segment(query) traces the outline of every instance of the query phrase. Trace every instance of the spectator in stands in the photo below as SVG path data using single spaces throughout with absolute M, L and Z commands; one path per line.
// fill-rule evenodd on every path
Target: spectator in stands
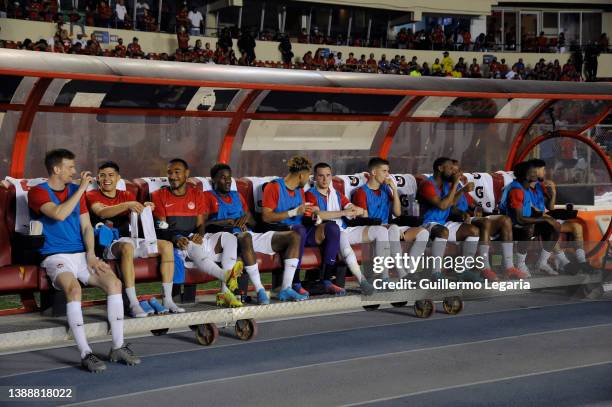
M 525 69 L 525 64 L 524 66 L 523 58 L 519 58 L 518 62 L 517 62 L 513 65 L 513 69 L 515 66 L 517 69 L 517 71 L 521 71 Z
M 42 3 L 38 0 L 32 0 L 28 6 L 27 5 L 26 10 L 28 14 L 28 19 L 32 21 L 42 21 L 43 19 L 42 12 L 43 8 Z
M 286 66 L 290 66 L 294 55 L 292 51 L 292 47 L 289 36 L 283 33 L 281 36 L 278 48 L 281 54 L 282 61 Z
M 325 61 L 322 55 L 322 50 L 320 47 L 315 53 L 314 57 L 312 62 L 314 69 L 322 69 L 325 65 Z
M 464 58 L 462 57 L 460 57 L 457 64 L 455 65 L 454 69 L 455 71 L 460 73 L 462 77 L 466 77 L 467 76 L 468 68 L 466 63 L 464 62 Z
M 591 42 L 590 41 L 585 50 L 584 56 L 585 66 L 585 73 L 586 81 L 595 81 L 597 77 L 598 63 L 598 58 L 600 54 L 600 49 L 598 45 Z
M 115 56 L 122 58 L 125 58 L 127 53 L 127 49 L 123 43 L 123 39 L 119 37 L 118 41 L 118 45 L 115 46 L 114 52 Z
M 101 0 L 97 8 L 97 26 L 102 27 L 109 27 L 111 19 L 113 15 L 113 11 L 104 0 Z
M 112 346 L 109 357 L 111 362 L 121 362 L 131 365 L 139 364 L 140 360 L 124 342 L 123 331 L 123 322 L 124 314 L 120 280 L 115 275 L 109 265 L 96 257 L 94 250 L 94 235 L 84 195 L 93 178 L 88 171 L 81 172 L 79 185 L 74 184 L 75 168 L 75 155 L 67 150 L 59 149 L 46 152 L 45 163 L 49 176 L 48 181 L 31 189 L 28 193 L 28 204 L 34 218 L 43 224 L 44 246 L 39 250 L 44 259 L 41 265 L 55 288 L 64 292 L 67 301 L 66 310 L 68 324 L 79 349 L 82 367 L 92 372 L 100 372 L 106 369 L 106 365 L 93 353 L 86 339 L 81 304 L 81 284 L 102 288 L 107 295 L 107 311 L 112 337 Z
M 157 32 L 158 28 L 155 17 L 153 15 L 149 10 L 150 9 L 144 9 L 144 13 L 143 20 L 145 30 L 151 32 Z
M 189 48 L 189 38 L 190 40 L 189 34 L 184 26 L 181 25 L 178 29 L 177 35 L 178 47 L 183 53 L 188 52 Z
M 600 50 L 601 53 L 605 53 L 609 52 L 609 40 L 606 33 L 602 33 L 598 41 L 598 43 Z
M 434 50 L 442 50 L 444 47 L 446 40 L 445 34 L 441 26 L 440 25 L 436 25 L 432 32 L 432 39 Z M 451 68 L 453 64 L 451 62 Z
M 329 53 L 328 56 L 327 60 L 325 62 L 325 66 L 327 70 L 331 70 L 329 71 L 335 70 L 336 66 L 334 55 L 333 53 Z
M 439 58 L 436 58 L 433 64 L 432 63 L 431 72 L 432 76 L 443 76 L 442 69 L 442 65 L 440 62 Z
M 218 44 L 220 48 L 224 53 L 226 52 L 233 47 L 233 42 L 230 30 L 227 27 L 222 29 L 219 38 Z
M 454 63 L 453 59 L 449 56 L 449 52 L 445 51 L 443 54 L 442 65 L 442 71 L 444 75 L 448 75 L 452 72 L 454 67 Z
M 465 51 L 469 51 L 471 47 L 471 43 L 472 39 L 471 38 L 471 34 L 469 30 L 463 30 L 461 35 L 463 39 L 463 50 Z
M 472 78 L 481 78 L 481 73 L 480 66 L 478 63 L 476 58 L 473 58 L 472 64 L 469 67 L 469 76 Z
M 582 50 L 579 44 L 573 44 L 570 48 L 572 55 L 571 57 L 575 68 L 575 75 L 579 82 L 582 79 L 583 63 L 584 62 Z
M 304 65 L 308 68 L 310 68 L 313 64 L 313 60 L 312 51 L 307 51 L 302 58 L 302 61 Z
M 379 72 L 386 73 L 390 70 L 390 65 L 386 58 L 386 54 L 382 54 L 381 58 L 378 62 L 378 66 L 377 64 L 378 70 Z
M 129 18 L 128 12 L 123 0 L 118 0 L 115 6 L 115 14 L 116 18 L 117 28 L 123 28 L 125 27 L 126 17 Z
M 520 75 L 519 77 L 518 74 L 516 66 L 513 66 L 511 71 L 510 69 L 510 71 L 506 73 L 505 78 L 506 79 L 512 80 L 513 79 L 520 79 Z
M 538 52 L 543 52 L 547 51 L 547 48 L 548 40 L 546 37 L 544 32 L 542 31 L 537 38 L 537 42 Z
M 190 33 L 197 36 L 200 35 L 202 22 L 204 18 L 203 18 L 202 14 L 194 4 L 191 11 L 189 11 L 188 16 L 191 26 Z
M 563 53 L 567 52 L 566 51 L 566 41 L 565 37 L 564 32 L 560 32 L 558 38 L 557 44 L 558 50 L 558 52 Z
M 505 59 L 503 57 L 500 62 L 499 67 L 500 73 L 502 77 L 506 75 L 508 73 L 509 69 Z
M 427 62 L 425 62 L 422 64 L 421 71 L 422 76 L 431 76 L 431 71 Z
M 150 10 L 150 8 L 148 4 L 145 0 L 137 0 L 136 5 L 135 28 L 139 29 L 137 28 L 143 29 L 144 27 L 144 20 L 145 10 Z
M 248 30 L 242 31 L 242 33 L 237 43 L 238 48 L 240 52 L 246 54 L 246 61 L 248 65 L 252 65 L 256 58 L 255 52 L 256 42 L 254 38 Z
M 370 53 L 369 58 L 366 63 L 367 66 L 369 71 L 372 72 L 377 72 L 377 68 L 378 64 L 377 60 L 375 58 L 374 53 Z
M 407 35 L 406 28 L 401 28 L 396 37 L 397 48 L 400 49 L 406 49 L 407 47 L 407 41 L 408 37 Z
M 358 67 L 357 66 L 359 61 L 354 57 L 354 53 L 350 51 L 349 56 L 346 61 L 346 66 L 347 70 L 352 71 L 356 71 Z M 364 58 L 365 60 L 365 56 L 363 56 Z
M 143 58 L 145 54 L 144 54 L 139 43 L 139 39 L 137 37 L 133 37 L 133 41 L 128 46 L 127 52 L 130 58 Z
M 307 29 L 303 27 L 299 35 L 298 36 L 298 43 L 307 43 L 309 42 L 308 33 Z
M 85 33 L 84 23 L 83 19 L 83 15 L 75 8 L 73 8 L 68 15 L 68 17 L 70 24 L 70 35 L 73 35 L 73 29 L 75 25 L 79 25 L 81 29 L 81 33 Z

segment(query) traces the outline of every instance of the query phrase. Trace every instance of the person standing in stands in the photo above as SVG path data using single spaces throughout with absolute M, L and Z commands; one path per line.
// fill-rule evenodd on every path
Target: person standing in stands
M 172 292 L 174 269 L 173 245 L 169 241 L 157 239 L 157 254 L 149 255 L 144 240 L 129 237 L 130 211 L 140 215 L 147 206 L 153 210 L 155 205 L 151 202 L 141 204 L 131 192 L 116 189 L 120 178 L 119 165 L 111 161 L 99 165 L 97 181 L 100 189 L 87 192 L 86 198 L 89 209 L 93 214 L 93 223 L 111 221 L 114 228 L 118 229 L 121 237 L 106 248 L 103 257 L 107 260 L 119 260 L 123 279 L 125 292 L 130 304 L 130 313 L 132 317 L 141 318 L 153 313 L 154 309 L 159 313 L 181 313 L 186 311 L 177 306 L 172 299 Z M 135 258 L 157 257 L 160 256 L 160 270 L 162 278 L 163 298 L 163 307 L 154 299 L 139 302 L 136 295 L 134 263 Z M 149 221 L 153 222 L 152 216 Z
M 302 224 L 303 218 L 311 218 L 313 213 L 318 209 L 306 201 L 303 187 L 308 183 L 312 167 L 311 161 L 301 156 L 293 156 L 287 163 L 290 173 L 283 178 L 276 179 L 267 184 L 263 192 L 262 215 L 262 220 L 267 223 L 278 223 L 288 226 L 290 230 L 297 231 L 301 235 L 300 263 L 303 255 L 305 246 L 312 247 L 322 246 L 324 275 L 331 275 L 331 270 L 335 268 L 336 260 L 339 249 L 340 229 L 336 223 L 330 222 L 306 226 Z M 300 295 L 309 296 L 309 292 L 302 287 L 298 272 L 296 272 L 293 282 L 293 289 Z M 326 292 L 338 295 L 344 294 L 344 289 L 333 284 L 328 280 L 324 282 Z
M 72 184 L 76 173 L 75 156 L 70 150 L 56 149 L 45 153 L 45 166 L 49 175 L 48 181 L 31 189 L 28 194 L 28 202 L 34 218 L 42 223 L 45 242 L 40 250 L 43 260 L 41 264 L 55 288 L 64 292 L 67 300 L 67 319 L 81 356 L 81 365 L 91 372 L 100 372 L 106 369 L 106 365 L 93 353 L 86 339 L 81 304 L 81 288 L 79 281 L 85 285 L 100 287 L 107 295 L 107 305 L 108 319 L 112 335 L 112 347 L 110 351 L 109 360 L 113 362 L 121 362 L 131 365 L 139 364 L 140 360 L 124 342 L 123 331 L 123 322 L 124 314 L 120 280 L 114 274 L 108 264 L 97 258 L 94 252 L 94 235 L 85 199 L 85 191 L 93 179 L 88 171 L 81 172 L 80 185 Z
M 255 233 L 250 229 L 255 227 L 255 220 L 242 196 L 236 191 L 231 191 L 232 177 L 231 168 L 225 164 L 219 163 L 211 168 L 212 190 L 205 192 L 206 199 L 204 219 L 207 227 L 213 226 L 229 229 L 236 235 L 240 249 L 241 255 L 245 263 L 245 269 L 254 286 L 257 293 L 257 300 L 259 304 L 269 304 L 269 299 L 261 281 L 255 252 L 271 255 L 278 253 L 284 254 L 284 270 L 282 287 L 278 297 L 280 301 L 297 300 L 304 300 L 308 297 L 299 294 L 290 287 L 299 262 L 300 244 L 300 235 L 294 231 L 270 231 L 262 233 Z
M 243 263 L 237 260 L 237 240 L 232 234 L 225 232 L 205 234 L 204 214 L 205 210 L 205 197 L 203 191 L 187 184 L 190 171 L 187 162 L 179 158 L 169 161 L 167 169 L 168 180 L 170 185 L 153 192 L 152 199 L 154 206 L 154 216 L 158 223 L 158 235 L 172 242 L 181 252 L 185 256 L 192 260 L 200 271 L 218 278 L 222 283 L 222 292 L 217 295 L 217 305 L 233 307 L 239 307 L 243 304 L 234 296 L 233 292 L 238 286 L 237 279 L 242 273 Z M 221 261 L 222 269 L 215 263 Z

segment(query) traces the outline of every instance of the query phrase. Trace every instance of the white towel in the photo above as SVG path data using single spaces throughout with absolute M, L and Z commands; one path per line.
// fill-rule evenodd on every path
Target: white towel
M 149 191 L 149 195 L 165 186 L 169 186 L 169 182 L 167 177 L 143 177 L 145 178 L 141 178 L 148 184 Z
M 7 176 L 5 179 L 15 187 L 16 195 L 16 207 L 15 230 L 17 232 L 27 234 L 29 233 L 30 223 L 31 219 L 28 204 L 28 191 L 33 187 L 47 181 L 47 178 L 21 179 L 17 179 Z
M 144 238 L 144 242 L 147 252 L 149 255 L 158 253 L 157 246 L 157 239 L 154 225 L 154 221 L 151 207 L 147 206 L 140 215 L 133 211 L 130 214 L 130 235 L 134 242 L 136 247 L 139 247 L 141 240 L 139 236 L 138 219 L 140 219 L 143 228 Z
M 416 198 L 417 186 L 415 177 L 410 174 L 392 174 L 391 177 L 397 188 L 400 199 L 402 215 L 409 216 L 418 216 L 418 205 L 416 205 Z
M 269 176 L 267 177 L 246 177 L 251 181 L 253 190 L 253 195 L 255 206 L 255 211 L 261 214 L 262 210 L 263 190 L 265 185 L 270 182 L 274 180 L 280 178 L 275 176 Z

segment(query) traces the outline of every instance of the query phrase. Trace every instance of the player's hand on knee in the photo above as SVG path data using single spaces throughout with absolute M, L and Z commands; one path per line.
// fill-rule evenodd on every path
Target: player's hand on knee
M 177 249 L 178 248 L 182 250 L 186 250 L 188 246 L 190 240 L 185 237 L 180 237 L 176 242 Z
M 192 241 L 197 244 L 202 244 L 203 242 L 203 238 L 200 234 L 196 233 L 191 237 L 191 239 Z

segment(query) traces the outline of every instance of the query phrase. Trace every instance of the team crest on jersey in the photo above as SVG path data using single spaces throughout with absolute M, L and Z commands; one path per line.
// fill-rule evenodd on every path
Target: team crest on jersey
M 195 203 L 193 202 L 189 202 L 187 206 L 189 207 L 187 208 L 191 210 L 195 209 Z

